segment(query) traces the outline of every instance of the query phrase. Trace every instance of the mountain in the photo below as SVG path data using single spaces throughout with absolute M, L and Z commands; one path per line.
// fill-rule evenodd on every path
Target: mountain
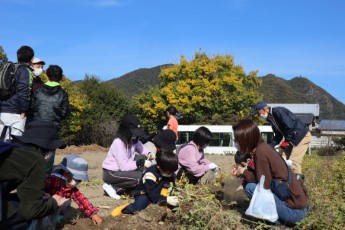
M 112 85 L 130 99 L 134 96 L 143 91 L 147 91 L 152 87 L 159 85 L 160 81 L 159 74 L 162 68 L 167 68 L 173 64 L 166 64 L 150 68 L 141 68 L 134 71 L 128 73 L 118 78 L 114 78 L 106 82 Z
M 326 91 L 306 78 L 302 77 L 296 77 L 290 80 L 286 80 L 272 74 L 261 77 L 262 81 L 262 85 L 259 89 L 261 95 L 264 101 L 268 103 L 305 103 L 320 104 L 320 119 L 345 120 L 345 105 L 339 101 Z M 113 85 L 116 88 L 121 91 L 130 99 L 135 95 L 136 95 L 140 92 L 148 90 L 152 87 L 158 86 L 160 82 L 159 75 L 161 69 L 171 66 L 173 64 L 165 64 L 167 65 L 162 65 L 151 68 L 141 68 L 114 79 L 108 81 L 108 83 Z
M 263 100 L 269 103 L 307 103 L 320 104 L 320 119 L 324 119 L 341 120 L 345 119 L 345 105 L 339 101 L 326 91 L 320 87 L 316 85 L 308 79 L 303 77 L 296 77 L 290 80 L 286 80 L 276 76 L 272 74 L 271 74 L 261 77 L 262 81 L 262 85 L 259 89 L 262 96 Z

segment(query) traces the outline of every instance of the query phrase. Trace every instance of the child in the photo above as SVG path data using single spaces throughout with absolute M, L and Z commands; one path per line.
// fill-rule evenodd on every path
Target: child
M 102 218 L 97 214 L 97 210 L 98 211 L 78 189 L 77 186 L 80 182 L 88 180 L 88 164 L 86 160 L 79 156 L 74 154 L 66 155 L 61 163 L 61 164 L 54 169 L 54 173 L 46 177 L 45 191 L 52 196 L 56 194 L 66 198 L 71 198 L 88 217 L 92 219 L 92 220 L 95 225 L 100 225 L 102 222 Z M 61 212 L 65 211 L 62 208 Z
M 166 191 L 170 184 L 174 184 L 175 180 L 174 175 L 174 171 L 176 171 L 178 167 L 178 163 L 177 156 L 171 151 L 164 151 L 156 153 L 156 160 L 157 164 L 152 166 L 146 170 L 142 176 L 139 185 L 135 188 L 134 194 L 135 202 L 128 205 L 128 204 L 123 205 L 117 208 L 112 211 L 112 216 L 117 216 L 121 214 L 133 214 L 139 211 L 144 209 L 152 203 L 161 204 L 166 203 L 173 206 L 177 206 L 178 202 L 178 196 L 169 196 Z
M 237 166 L 235 166 L 236 172 L 235 174 L 234 168 L 231 172 L 233 175 L 238 176 L 237 173 L 237 168 L 240 166 L 247 169 L 249 173 L 249 174 L 246 175 L 251 175 L 250 177 L 246 177 L 245 175 L 240 176 L 242 180 L 242 184 L 244 188 L 248 182 L 253 182 L 254 177 L 251 176 L 254 176 L 254 160 L 251 153 L 247 153 L 241 154 L 238 150 L 234 156 L 235 164 L 236 162 Z

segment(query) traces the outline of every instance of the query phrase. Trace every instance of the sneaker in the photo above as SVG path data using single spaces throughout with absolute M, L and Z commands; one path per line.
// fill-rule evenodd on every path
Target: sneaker
M 131 203 L 127 203 L 127 204 L 122 205 L 112 210 L 111 215 L 114 217 L 124 214 L 121 212 Z
M 121 196 L 117 195 L 115 190 L 111 185 L 104 183 L 102 186 L 102 187 L 108 196 L 117 200 L 121 199 Z

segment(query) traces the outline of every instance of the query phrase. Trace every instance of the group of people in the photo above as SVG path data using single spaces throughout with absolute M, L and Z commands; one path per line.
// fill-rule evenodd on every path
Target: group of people
M 196 184 L 208 170 L 215 170 L 218 166 L 205 158 L 204 154 L 204 150 L 208 145 L 212 137 L 212 133 L 205 127 L 201 127 L 195 131 L 192 141 L 179 149 L 178 154 L 175 153 L 176 147 L 178 121 L 173 116 L 174 110 L 170 106 L 167 110 L 168 124 L 166 129 L 162 130 L 155 135 L 151 141 L 154 147 L 150 148 L 141 142 L 139 137 L 144 135 L 140 121 L 135 115 L 126 115 L 120 122 L 116 137 L 113 142 L 104 161 L 102 162 L 104 184 L 102 186 L 106 194 L 115 199 L 120 199 L 122 194 L 129 193 L 133 195 L 135 199 L 134 203 L 120 207 L 111 214 L 115 216 L 123 213 L 127 214 L 136 212 L 146 208 L 150 203 L 167 204 L 175 207 L 178 203 L 178 197 L 165 193 L 161 193 L 162 189 L 166 189 L 170 186 L 174 186 L 175 178 L 180 178 L 184 171 L 189 183 Z M 173 123 L 170 119 L 175 119 Z
M 67 146 L 64 142 L 60 140 L 59 133 L 61 123 L 70 113 L 68 95 L 60 85 L 63 75 L 63 69 L 57 65 L 50 65 L 45 72 L 48 78 L 46 82 L 42 82 L 41 76 L 44 71 L 45 62 L 35 56 L 32 48 L 28 46 L 22 46 L 17 51 L 17 67 L 14 71 L 15 81 L 15 87 L 9 97 L 0 99 L 0 131 L 1 135 L 0 148 L 0 229 L 50 229 L 46 227 L 55 219 L 59 215 L 59 211 L 69 198 L 78 199 L 85 205 L 76 193 L 61 193 L 63 186 L 54 189 L 57 183 L 49 183 L 52 179 L 47 177 L 52 171 L 54 162 L 55 150 Z M 69 184 L 69 178 L 65 177 L 63 185 L 73 188 Z M 97 223 L 102 221 L 95 218 Z M 44 186 L 48 183 L 51 187 Z
M 45 62 L 35 57 L 33 50 L 27 46 L 23 46 L 17 51 L 18 62 L 22 63 L 16 73 L 17 78 L 16 91 L 8 100 L 0 101 L 0 127 L 4 130 L 0 144 L 0 229 L 48 229 L 60 220 L 73 200 L 84 213 L 98 226 L 103 222 L 97 210 L 85 196 L 78 190 L 77 185 L 82 181 L 88 180 L 88 162 L 78 155 L 72 154 L 65 156 L 61 163 L 53 168 L 55 150 L 66 146 L 59 136 L 61 121 L 69 114 L 68 95 L 61 87 L 62 69 L 56 65 L 51 65 L 46 71 L 49 80 L 44 84 L 40 79 Z M 131 194 L 135 199 L 133 203 L 123 205 L 113 210 L 111 215 L 132 214 L 144 209 L 152 203 L 178 206 L 179 198 L 170 193 L 169 187 L 175 186 L 175 179 L 180 179 L 183 174 L 190 184 L 196 184 L 209 172 L 219 171 L 219 166 L 205 158 L 204 152 L 212 138 L 212 133 L 203 125 L 195 131 L 191 141 L 176 147 L 178 136 L 178 122 L 175 116 L 178 110 L 172 105 L 165 111 L 168 119 L 167 128 L 158 132 L 146 143 L 142 143 L 141 138 L 145 134 L 136 115 L 128 114 L 121 119 L 115 138 L 102 164 L 104 184 L 102 186 L 105 194 L 115 199 L 120 199 L 122 194 Z M 306 216 L 308 209 L 308 193 L 302 182 L 304 178 L 301 163 L 311 139 L 310 130 L 292 113 L 284 107 L 269 108 L 265 102 L 259 102 L 254 107 L 254 113 L 271 123 L 275 135 L 271 146 L 265 143 L 255 122 L 251 119 L 244 119 L 237 122 L 233 127 L 235 141 L 238 152 L 235 156 L 236 166 L 231 170 L 231 174 L 242 178 L 245 192 L 250 200 L 257 184 L 263 174 L 266 178 L 264 188 L 270 190 L 272 181 L 276 179 L 288 181 L 290 166 L 294 175 L 288 189 L 291 195 L 285 201 L 274 195 L 279 218 L 277 224 L 292 225 Z M 285 152 L 285 161 L 273 148 L 279 144 Z M 293 163 L 287 168 L 286 159 Z

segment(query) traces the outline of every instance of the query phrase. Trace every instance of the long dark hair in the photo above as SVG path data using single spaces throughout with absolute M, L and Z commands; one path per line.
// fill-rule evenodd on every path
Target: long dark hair
M 238 144 L 240 153 L 243 154 L 247 152 L 251 152 L 256 148 L 258 144 L 264 141 L 261 136 L 260 131 L 257 125 L 253 120 L 249 119 L 242 119 L 233 126 L 234 136 L 235 140 Z
M 131 141 L 132 134 L 129 128 L 121 122 L 118 128 L 117 132 L 116 137 L 120 139 L 126 146 L 131 147 L 132 145 L 132 139 Z

